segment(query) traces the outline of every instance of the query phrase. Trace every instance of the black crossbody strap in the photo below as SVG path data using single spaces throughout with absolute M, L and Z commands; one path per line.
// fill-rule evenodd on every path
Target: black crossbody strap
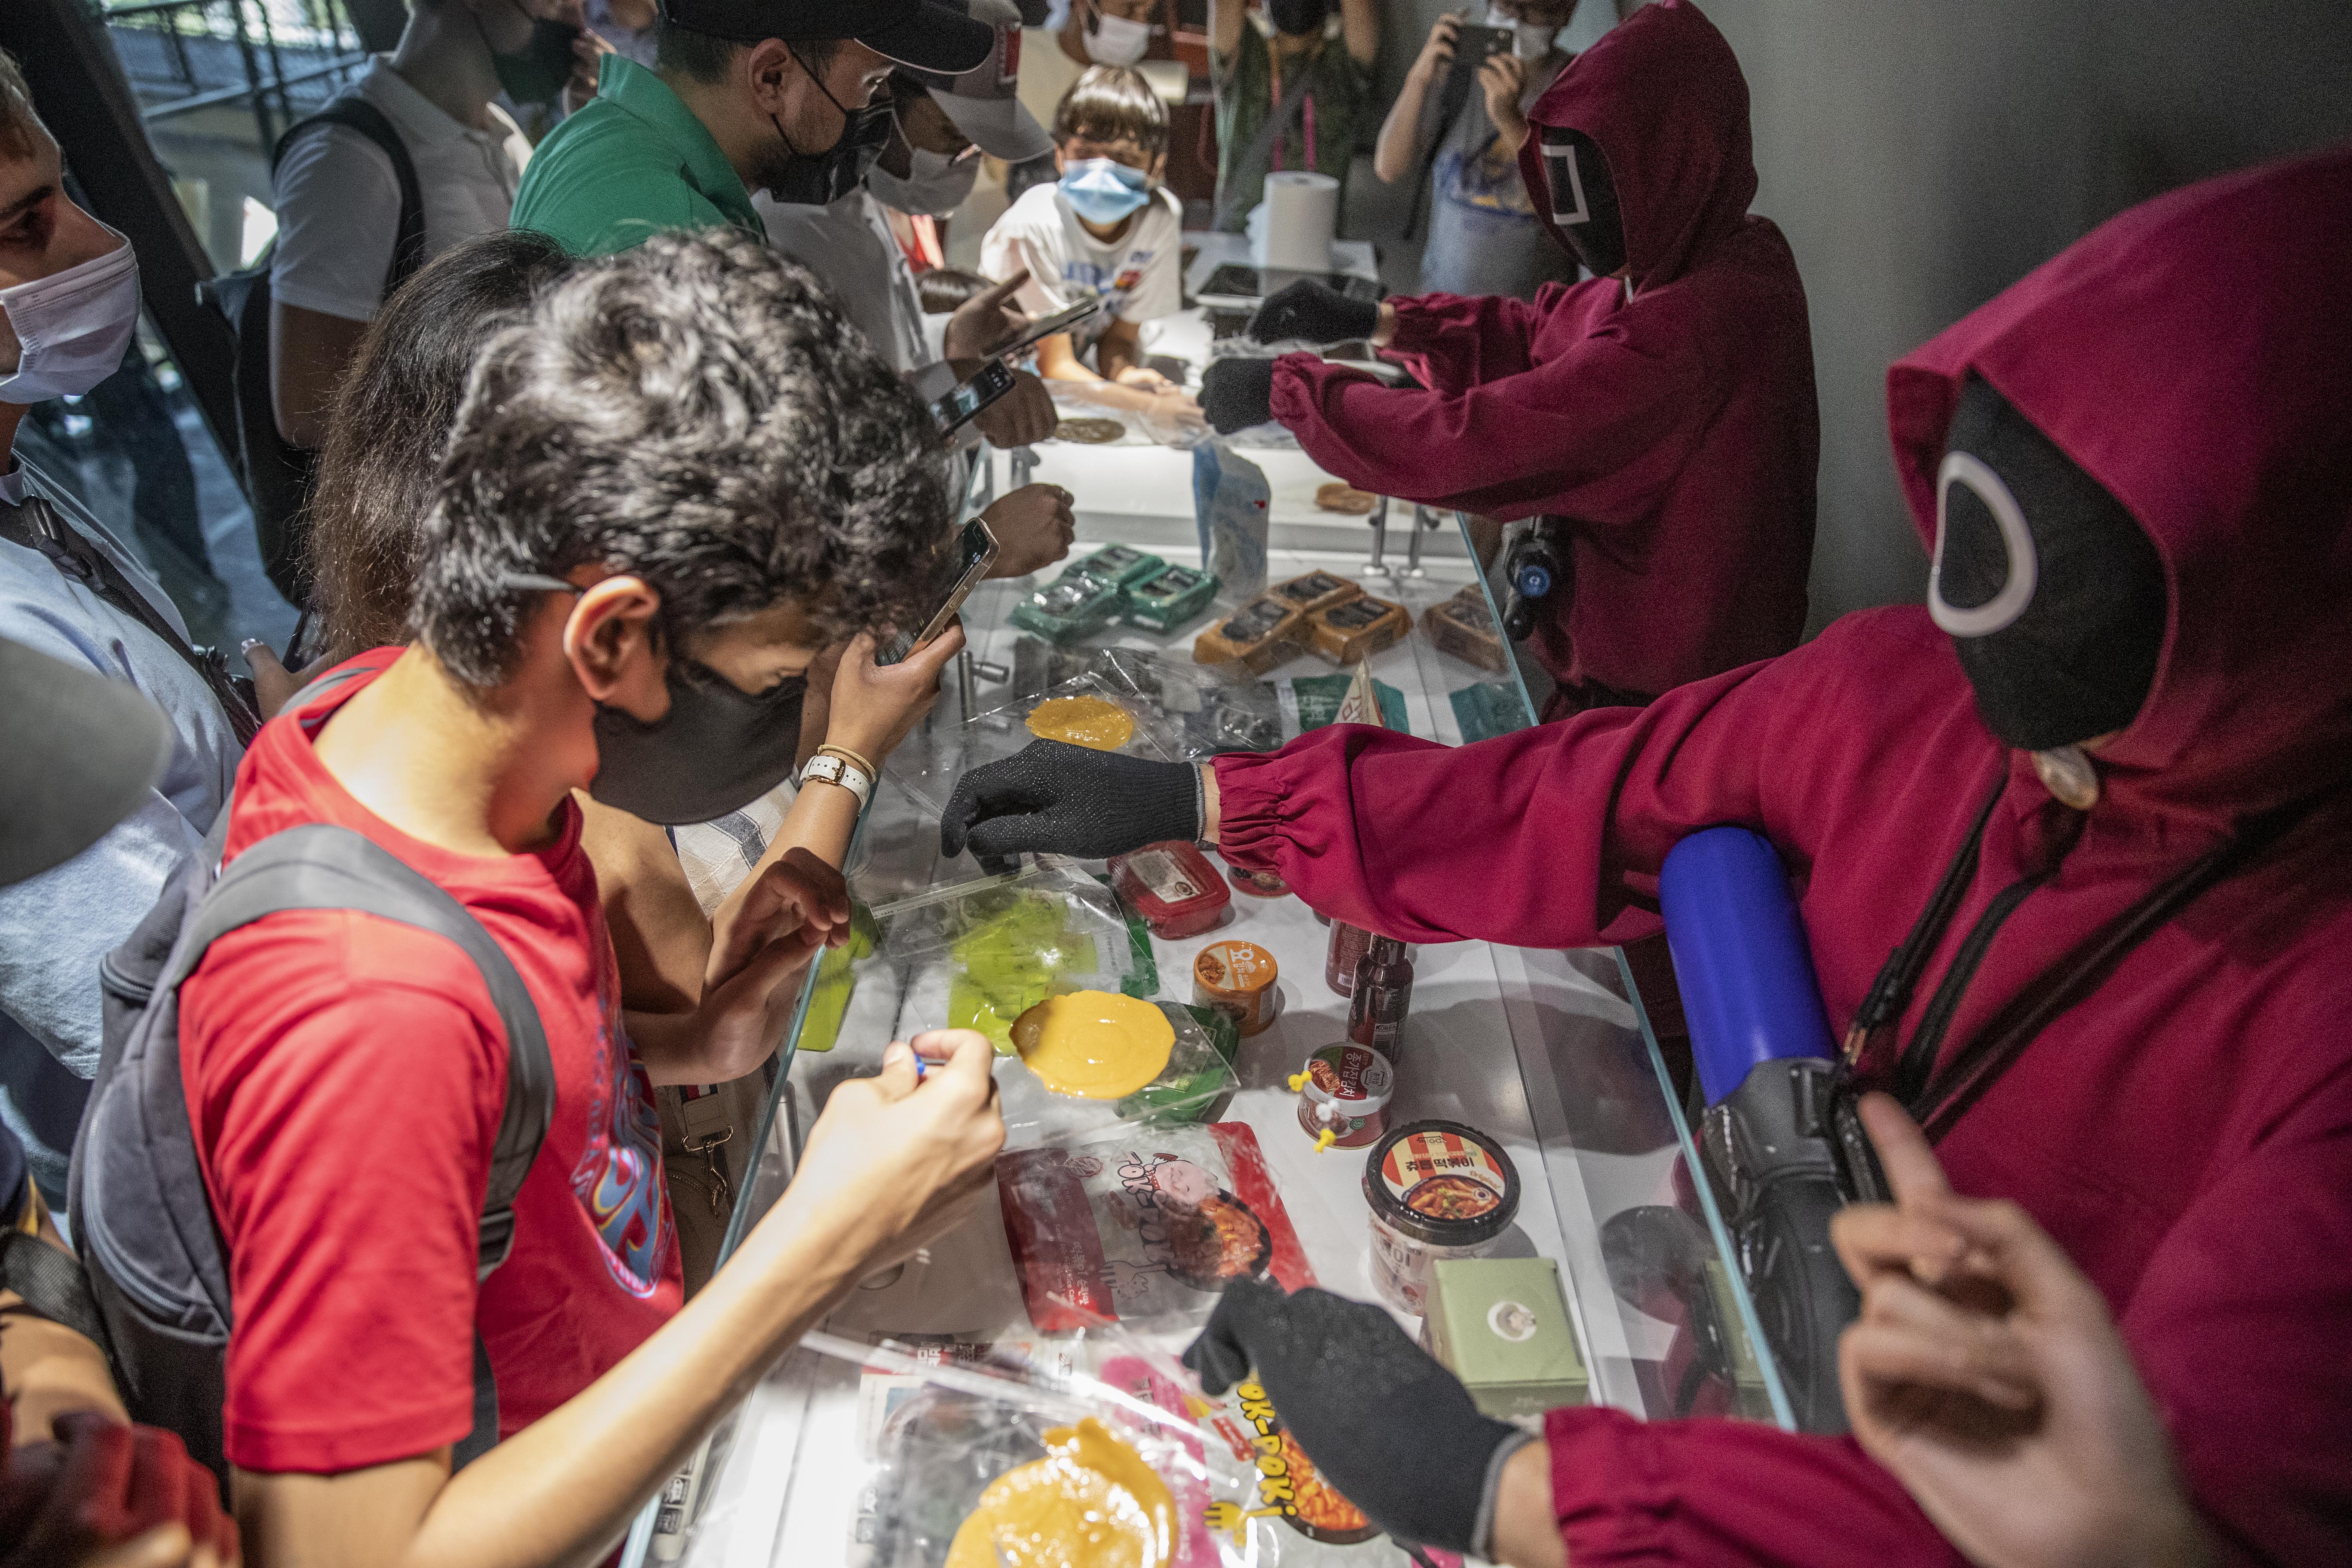
M 1895 1024 L 1906 1010 L 1928 962 L 1956 914 L 1977 871 L 1984 832 L 2006 788 L 2006 770 L 1978 814 L 1961 847 L 1953 857 L 1910 931 L 1890 952 L 1849 1027 L 1842 1054 L 1849 1069 L 1855 1064 L 1874 1032 Z
M 1262 124 L 1256 135 L 1230 167 L 1238 172 L 1267 160 L 1277 136 L 1285 134 L 1291 122 L 1297 121 L 1311 84 L 1311 69 L 1303 68 L 1278 104 Z M 1215 226 L 1222 230 L 1235 215 L 1238 192 L 1222 197 Z
M 2079 945 L 2039 984 L 2021 992 L 1933 1077 L 1914 1112 L 1931 1142 L 1938 1140 L 1995 1084 L 2048 1025 L 2094 993 L 2132 950 L 2212 887 L 2244 869 L 2342 788 L 2333 784 L 2325 790 L 2252 820 L 2239 834 L 2156 887 Z
M 70 1330 L 102 1347 L 110 1343 L 79 1266 L 72 1257 L 26 1232 L 12 1227 L 0 1232 L 0 1285 L 17 1295 L 29 1311 Z
M 90 592 L 150 630 L 202 678 L 219 703 L 240 745 L 251 742 L 262 721 L 230 678 L 225 662 L 215 651 L 193 647 L 103 551 L 60 516 L 45 498 L 28 495 L 24 504 L 12 509 L 0 508 L 0 534 L 40 552 L 65 575 L 83 584 Z
M 359 132 L 378 146 L 392 163 L 401 198 L 395 243 L 383 289 L 386 298 L 425 261 L 425 234 L 421 184 L 407 146 L 387 117 L 373 104 L 358 97 L 343 97 L 288 129 L 272 153 L 272 174 L 296 137 L 320 126 L 338 125 Z

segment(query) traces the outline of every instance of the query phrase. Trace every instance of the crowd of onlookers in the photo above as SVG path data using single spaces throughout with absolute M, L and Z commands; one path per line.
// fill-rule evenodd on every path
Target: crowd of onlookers
M 0 696 L 11 728 L 0 873 L 1 1241 L 1 1563 L 593 1563 L 750 1384 L 851 1286 L 969 1213 L 1003 1137 L 984 1039 L 948 1030 L 892 1046 L 881 1076 L 835 1086 L 782 1201 L 716 1266 L 782 1031 L 811 961 L 850 934 L 842 863 L 884 763 L 932 705 L 960 629 L 888 663 L 877 643 L 937 604 L 979 441 L 1016 447 L 1053 433 L 1060 395 L 1194 431 L 1210 416 L 1151 353 L 1154 325 L 1180 310 L 1184 205 L 1168 189 L 1171 104 L 1146 63 L 1158 0 L 1076 0 L 1052 30 L 994 0 L 415 0 L 401 41 L 278 148 L 264 379 L 254 386 L 292 489 L 271 568 L 305 605 L 292 647 L 247 647 L 248 680 L 207 647 L 109 522 L 20 453 L 0 473 Z M 1875 1098 L 1861 1103 L 1895 1198 L 1842 1215 L 1835 1241 L 1864 1302 L 1841 1359 L 1853 1436 L 1958 1550 L 1984 1563 L 2201 1563 L 2217 1550 L 2097 1285 L 2017 1206 L 1956 1197 L 1911 1121 Z M 1238 228 L 1272 170 L 1429 178 L 1425 278 L 1452 295 L 1526 297 L 1585 272 L 1630 302 L 1635 279 L 1555 240 L 1523 174 L 1572 4 L 1505 0 L 1492 18 L 1518 33 L 1458 102 L 1442 91 L 1464 18 L 1440 20 L 1377 126 L 1374 0 L 1268 0 L 1265 21 L 1212 0 L 1219 227 Z M 122 362 L 139 320 L 138 258 L 64 188 L 64 162 L 14 63 L 0 53 L 0 449 L 35 403 L 87 392 Z M 1426 1391 L 1421 1445 L 1453 1443 L 1453 1468 L 1400 1447 L 1393 1492 L 1497 1562 L 1559 1562 L 1565 1440 L 1534 1453 Z M 1254 1309 L 1239 1295 L 1212 1330 L 1274 1376 L 1276 1340 L 1346 1336 L 1386 1367 L 1330 1408 L 1332 1431 L 1391 1430 L 1378 1402 L 1434 1366 L 1313 1301 Z M 1244 767 L 1170 788 L 1170 831 L 1258 855 L 1336 787 L 1301 751 L 1278 813 Z M 988 505 L 1000 576 L 1027 575 L 1069 552 L 1073 498 L 1031 484 Z M 931 411 L 1036 316 L 1098 300 L 960 431 Z M 1004 187 L 972 275 L 944 266 L 938 229 L 985 178 Z M 1104 813 L 1145 808 L 1092 775 L 1036 785 L 1034 825 L 1082 793 Z M 1398 312 L 1369 307 L 1360 337 L 1389 342 Z M 1320 875 L 1356 875 L 1334 834 Z

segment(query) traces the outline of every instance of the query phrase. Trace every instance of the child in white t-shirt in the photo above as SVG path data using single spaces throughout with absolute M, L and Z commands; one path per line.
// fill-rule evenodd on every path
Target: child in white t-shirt
M 1053 129 L 1059 181 L 1030 189 L 991 227 L 982 243 L 981 270 L 991 279 L 1004 279 L 1026 268 L 1031 280 L 1016 297 L 1032 315 L 1046 315 L 1094 294 L 1103 308 L 1072 331 L 1046 337 L 1037 346 L 1037 371 L 1045 380 L 1093 383 L 1097 402 L 1146 413 L 1163 424 L 1198 427 L 1202 422 L 1195 401 L 1173 383 L 1140 363 L 1140 324 L 1181 309 L 1181 207 L 1158 180 L 1165 162 L 1169 117 L 1157 94 L 1139 74 L 1125 67 L 1097 65 L 1083 72 L 1056 107 Z

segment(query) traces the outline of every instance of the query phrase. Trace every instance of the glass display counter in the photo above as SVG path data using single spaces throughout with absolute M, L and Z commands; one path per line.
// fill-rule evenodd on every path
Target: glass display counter
M 1789 1411 L 1738 1277 L 1638 998 L 1614 949 L 1536 952 L 1472 942 L 1419 947 L 1387 1125 L 1436 1118 L 1475 1129 L 1503 1148 L 1520 1178 L 1517 1216 L 1489 1254 L 1556 1262 L 1591 1399 L 1647 1417 L 1718 1412 L 1789 1424 Z M 728 1246 L 774 1203 L 833 1085 L 877 1070 L 886 1043 L 942 1024 L 943 988 L 925 983 L 892 933 L 946 889 L 983 876 L 970 858 L 941 858 L 935 805 L 971 716 L 1019 707 L 1101 647 L 1189 664 L 1194 636 L 1232 606 L 1231 599 L 1170 636 L 1113 625 L 1052 659 L 1007 618 L 1033 582 L 986 584 L 964 610 L 974 668 L 888 765 L 851 858 L 851 885 L 880 928 L 846 994 L 802 1005 Z M 858 1480 L 879 1419 L 908 1378 L 801 1350 L 785 1356 L 637 1526 L 627 1561 L 731 1565 L 870 1563 L 872 1530 Z M 1365 1149 L 1320 1149 L 1302 1127 L 1291 1080 L 1311 1052 L 1346 1038 L 1348 1001 L 1325 984 L 1329 930 L 1296 896 L 1255 897 L 1235 887 L 1222 925 L 1181 941 L 1147 940 L 1160 998 L 1192 1002 L 1193 958 L 1208 943 L 1244 940 L 1274 955 L 1281 1010 L 1271 1026 L 1238 1041 L 1231 1087 L 1206 1119 L 1249 1130 L 1317 1284 L 1374 1300 Z M 1300 486 L 1277 478 L 1269 580 L 1328 571 L 1408 610 L 1413 631 L 1367 661 L 1389 725 L 1452 744 L 1532 723 L 1517 670 L 1483 668 L 1434 646 L 1422 626 L 1429 607 L 1482 582 L 1459 519 L 1420 558 L 1419 575 L 1366 575 L 1363 519 L 1318 518 L 1286 530 Z M 962 1227 L 855 1291 L 824 1325 L 838 1338 L 955 1359 L 991 1347 L 1052 1367 L 1065 1337 L 1037 1327 L 1003 1204 L 990 1198 Z M 1120 448 L 1118 484 L 1103 481 L 1114 451 L 1045 447 L 1034 478 L 1066 481 L 1080 496 L 1080 556 L 1115 541 L 1190 565 L 1189 456 L 1165 448 Z M 1017 1056 L 997 1060 L 1014 1144 L 1073 1145 L 1135 1130 L 1108 1101 L 1076 1101 L 1058 1120 L 1029 1117 L 1040 1091 Z M 1340 671 L 1303 651 L 1266 670 L 1255 710 L 1282 742 L 1328 719 Z M 1202 1292 L 1189 1310 L 1129 1324 L 1171 1355 L 1187 1342 L 1213 1299 Z M 1382 1537 L 1328 1559 L 1385 1568 L 1410 1559 Z M 1116 1262 L 1103 1269 L 1111 1300 L 1134 1282 Z M 1403 568 L 1406 542 L 1391 531 L 1389 564 Z

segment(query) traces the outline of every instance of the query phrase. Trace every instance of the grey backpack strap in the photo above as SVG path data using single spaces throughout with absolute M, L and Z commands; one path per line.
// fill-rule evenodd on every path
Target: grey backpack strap
M 443 935 L 460 948 L 478 969 L 508 1038 L 508 1090 L 484 1201 L 479 1238 L 479 1275 L 485 1278 L 506 1259 L 513 1237 L 512 1204 L 552 1120 L 553 1068 L 537 1008 L 506 953 L 457 899 L 363 835 L 329 824 L 307 824 L 274 834 L 241 855 L 228 867 L 191 922 L 165 980 L 175 987 L 194 967 L 212 941 L 268 914 L 297 909 L 354 910 Z

